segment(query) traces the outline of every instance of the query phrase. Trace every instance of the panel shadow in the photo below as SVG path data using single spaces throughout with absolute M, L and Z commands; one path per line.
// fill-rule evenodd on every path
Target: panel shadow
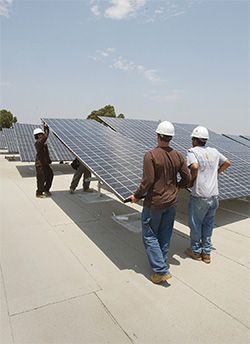
M 52 199 L 64 212 L 99 249 L 121 270 L 128 269 L 133 270 L 137 273 L 142 274 L 148 279 L 152 273 L 145 251 L 142 240 L 141 233 L 131 231 L 112 219 L 112 215 L 116 214 L 121 216 L 136 212 L 135 209 L 128 205 L 114 199 L 109 202 L 87 203 L 83 203 L 76 194 L 70 195 L 65 191 L 57 191 L 53 193 Z M 189 236 L 175 228 L 173 233 L 167 263 L 168 265 L 180 265 L 179 257 L 186 259 L 185 250 L 189 241 Z M 140 217 L 140 212 L 138 212 L 138 220 Z
M 74 171 L 70 164 L 66 163 L 53 163 L 50 165 L 54 173 L 54 175 L 63 175 L 68 174 L 73 175 Z M 34 162 L 30 162 L 29 164 L 27 161 L 27 165 L 24 165 L 16 166 L 17 169 L 22 178 L 26 178 L 35 177 L 36 175 L 35 165 Z

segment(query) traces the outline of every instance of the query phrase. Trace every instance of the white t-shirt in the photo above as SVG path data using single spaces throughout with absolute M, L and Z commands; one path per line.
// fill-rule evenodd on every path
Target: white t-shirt
M 188 150 L 187 157 L 187 165 L 189 166 L 194 163 L 198 164 L 199 166 L 197 178 L 195 179 L 194 184 L 192 188 L 192 195 L 199 197 L 206 197 L 206 198 L 219 195 L 218 184 L 218 168 L 228 159 L 217 150 L 217 149 L 209 147 L 201 146 L 196 146 Z

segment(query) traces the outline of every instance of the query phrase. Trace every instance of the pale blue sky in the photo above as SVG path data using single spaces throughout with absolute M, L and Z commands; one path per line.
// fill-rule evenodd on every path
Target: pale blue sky
M 166 1 L 124 0 L 79 1 L 50 0 L 46 1 L 0 0 L 1 24 L 1 90 L 0 109 L 9 109 L 22 123 L 39 123 L 41 117 L 85 118 L 93 111 L 110 104 L 114 106 L 117 115 L 123 113 L 126 118 L 162 120 L 203 125 L 218 133 L 249 134 L 249 1 L 177 0 Z

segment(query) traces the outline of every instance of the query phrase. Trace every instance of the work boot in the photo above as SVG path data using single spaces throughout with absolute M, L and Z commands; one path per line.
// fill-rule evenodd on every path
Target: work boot
M 186 254 L 190 257 L 198 261 L 201 261 L 202 259 L 202 255 L 200 254 L 196 254 L 189 248 L 188 247 L 185 251 Z
M 151 281 L 154 283 L 159 283 L 163 281 L 165 281 L 172 277 L 172 275 L 170 273 L 166 275 L 159 275 L 156 273 L 154 273 L 151 277 Z
M 88 189 L 84 189 L 83 192 L 93 193 L 92 192 L 94 191 L 90 188 L 86 188 Z
M 74 189 L 69 188 L 71 189 L 69 191 L 71 194 L 74 193 Z
M 52 195 L 50 191 L 44 191 L 44 192 L 47 196 L 51 196 Z
M 36 194 L 36 197 L 39 198 L 46 198 L 46 196 L 42 194 Z
M 205 263 L 209 264 L 211 261 L 211 259 L 210 254 L 208 254 L 202 253 L 202 259 Z

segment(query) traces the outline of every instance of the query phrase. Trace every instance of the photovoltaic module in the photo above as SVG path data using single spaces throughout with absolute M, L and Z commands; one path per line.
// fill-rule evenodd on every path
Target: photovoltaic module
M 3 132 L 5 137 L 7 148 L 9 153 L 17 153 L 19 152 L 16 138 L 15 134 L 14 129 L 10 128 L 3 128 Z
M 241 136 L 234 135 L 228 134 L 221 134 L 224 136 L 232 140 L 242 144 L 250 148 L 250 141 L 247 139 Z
M 231 166 L 219 176 L 219 183 L 220 199 L 224 199 L 248 196 L 250 193 L 250 161 L 249 148 L 239 143 L 209 130 L 209 139 L 207 145 L 217 149 L 230 160 Z M 151 149 L 156 146 L 156 135 L 155 131 L 159 123 L 158 121 L 140 120 L 106 117 L 99 117 L 101 120 L 113 129 L 129 139 L 134 139 L 141 143 L 145 143 Z M 192 147 L 190 134 L 197 125 L 193 124 L 173 123 L 175 130 L 175 135 L 170 143 L 171 147 L 181 152 L 184 157 L 186 158 L 187 150 Z
M 120 199 L 123 201 L 129 196 L 138 188 L 142 175 L 142 166 L 144 154 L 150 147 L 141 144 L 118 133 L 94 120 L 74 119 L 56 119 L 44 118 L 54 133 L 60 140 L 86 167 Z
M 35 161 L 36 152 L 35 145 L 35 140 L 33 134 L 34 129 L 39 127 L 43 129 L 42 125 L 31 124 L 27 124 L 16 122 L 14 125 L 14 130 L 16 138 L 21 161 L 30 162 Z M 71 161 L 75 158 L 64 145 L 54 136 L 52 132 L 50 132 L 47 142 L 50 156 L 51 160 L 55 162 L 66 161 Z
M 4 133 L 3 131 L 0 131 L 0 149 L 6 149 L 7 147 L 7 146 Z

